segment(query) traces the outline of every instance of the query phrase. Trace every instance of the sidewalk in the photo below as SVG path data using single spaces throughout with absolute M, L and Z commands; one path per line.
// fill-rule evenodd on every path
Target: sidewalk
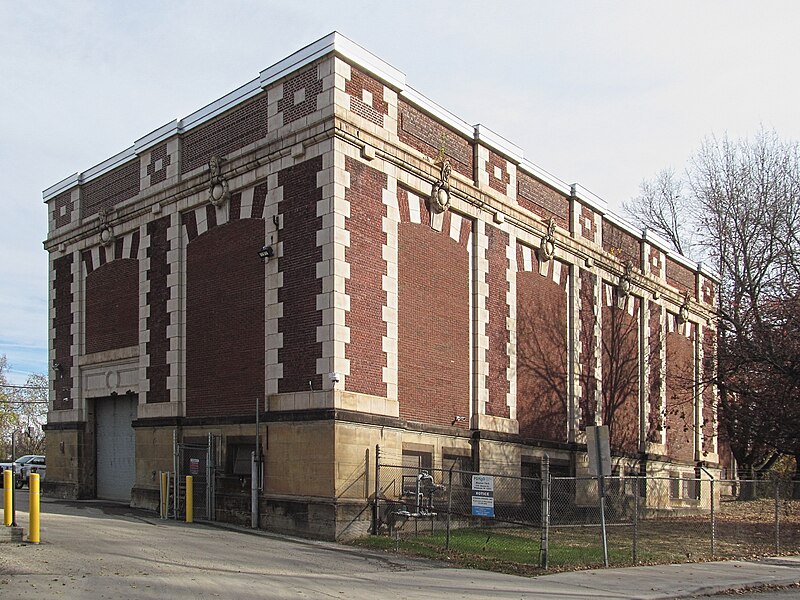
M 536 581 L 544 584 L 553 593 L 549 597 L 557 598 L 576 597 L 656 599 L 688 598 L 743 588 L 771 585 L 789 585 L 800 582 L 800 557 L 777 557 L 754 561 L 728 561 L 650 566 L 570 572 L 538 577 Z

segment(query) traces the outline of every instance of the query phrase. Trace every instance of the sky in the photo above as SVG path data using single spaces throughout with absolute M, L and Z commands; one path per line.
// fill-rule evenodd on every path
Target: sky
M 216 0 L 58 1 L 0 0 L 0 173 L 3 183 L 0 203 L 0 355 L 7 355 L 9 382 L 22 384 L 30 373 L 47 373 L 48 263 L 42 243 L 47 235 L 47 215 L 41 191 L 76 172 L 82 172 L 132 145 L 135 140 L 175 118 L 180 119 L 256 77 L 260 71 L 335 29 L 403 72 L 410 86 L 470 124 L 480 123 L 524 149 L 525 158 L 567 183 L 578 183 L 605 200 L 615 213 L 638 192 L 640 182 L 667 167 L 680 171 L 707 135 L 752 136 L 761 128 L 773 129 L 785 139 L 800 140 L 800 80 L 797 76 L 799 3 L 715 1 L 456 1 L 234 1 Z

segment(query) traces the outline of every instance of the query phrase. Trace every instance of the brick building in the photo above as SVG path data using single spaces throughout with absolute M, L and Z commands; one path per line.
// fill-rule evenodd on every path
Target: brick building
M 609 423 L 618 469 L 651 474 L 693 474 L 699 465 L 714 469 L 718 461 L 712 390 L 700 384 L 714 362 L 714 275 L 668 250 L 664 242 L 608 213 L 605 202 L 576 185 L 566 185 L 526 160 L 521 149 L 482 126 L 468 125 L 406 85 L 404 74 L 335 32 L 262 71 L 259 77 L 184 119 L 165 124 L 117 155 L 44 191 L 49 213 L 50 391 L 47 442 L 49 492 L 62 496 L 112 498 L 155 508 L 158 497 L 157 472 L 173 470 L 173 441 L 202 440 L 211 432 L 218 441 L 218 517 L 236 519 L 250 511 L 243 460 L 253 447 L 255 410 L 259 405 L 265 470 L 261 525 L 331 538 L 365 529 L 376 444 L 386 456 L 410 463 L 533 474 L 545 451 L 557 469 L 585 473 L 585 426 Z

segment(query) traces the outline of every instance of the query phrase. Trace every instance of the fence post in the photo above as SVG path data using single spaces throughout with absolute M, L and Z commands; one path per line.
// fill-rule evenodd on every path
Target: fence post
M 374 500 L 373 527 L 373 535 L 379 535 L 379 504 L 380 482 L 380 460 L 381 456 L 380 451 L 380 445 L 376 443 L 375 458 L 375 477 Z
M 638 564 L 638 532 L 639 510 L 639 503 L 641 484 L 641 480 L 638 476 L 635 481 L 634 498 L 634 508 L 633 531 L 633 542 L 632 557 L 634 565 Z
M 774 478 L 775 495 L 775 550 L 776 554 L 780 554 L 780 496 L 779 479 L 776 475 Z
M 448 492 L 448 504 L 447 508 L 446 529 L 446 549 L 449 550 L 450 548 L 451 534 L 451 518 L 452 496 L 452 472 L 453 468 L 452 464 L 449 471 Z
M 711 557 L 714 558 L 715 554 L 716 521 L 715 508 L 715 480 L 712 478 L 710 482 L 710 492 L 711 496 L 710 501 L 711 534 Z
M 547 570 L 549 562 L 549 533 L 550 511 L 550 483 L 551 485 L 550 476 L 549 455 L 545 454 L 542 459 L 540 488 L 541 496 L 541 529 L 540 552 L 540 564 L 541 568 Z

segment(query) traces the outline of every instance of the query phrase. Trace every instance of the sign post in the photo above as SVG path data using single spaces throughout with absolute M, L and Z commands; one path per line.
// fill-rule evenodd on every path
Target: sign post
M 589 463 L 589 474 L 598 478 L 598 484 L 600 503 L 602 546 L 603 546 L 604 567 L 609 567 L 608 559 L 607 536 L 605 518 L 605 492 L 604 477 L 611 475 L 611 458 L 608 426 L 588 426 L 586 430 L 587 436 L 587 448 Z
M 493 487 L 493 477 L 488 475 L 472 475 L 472 515 L 475 516 L 494 518 L 495 514 L 494 510 Z

